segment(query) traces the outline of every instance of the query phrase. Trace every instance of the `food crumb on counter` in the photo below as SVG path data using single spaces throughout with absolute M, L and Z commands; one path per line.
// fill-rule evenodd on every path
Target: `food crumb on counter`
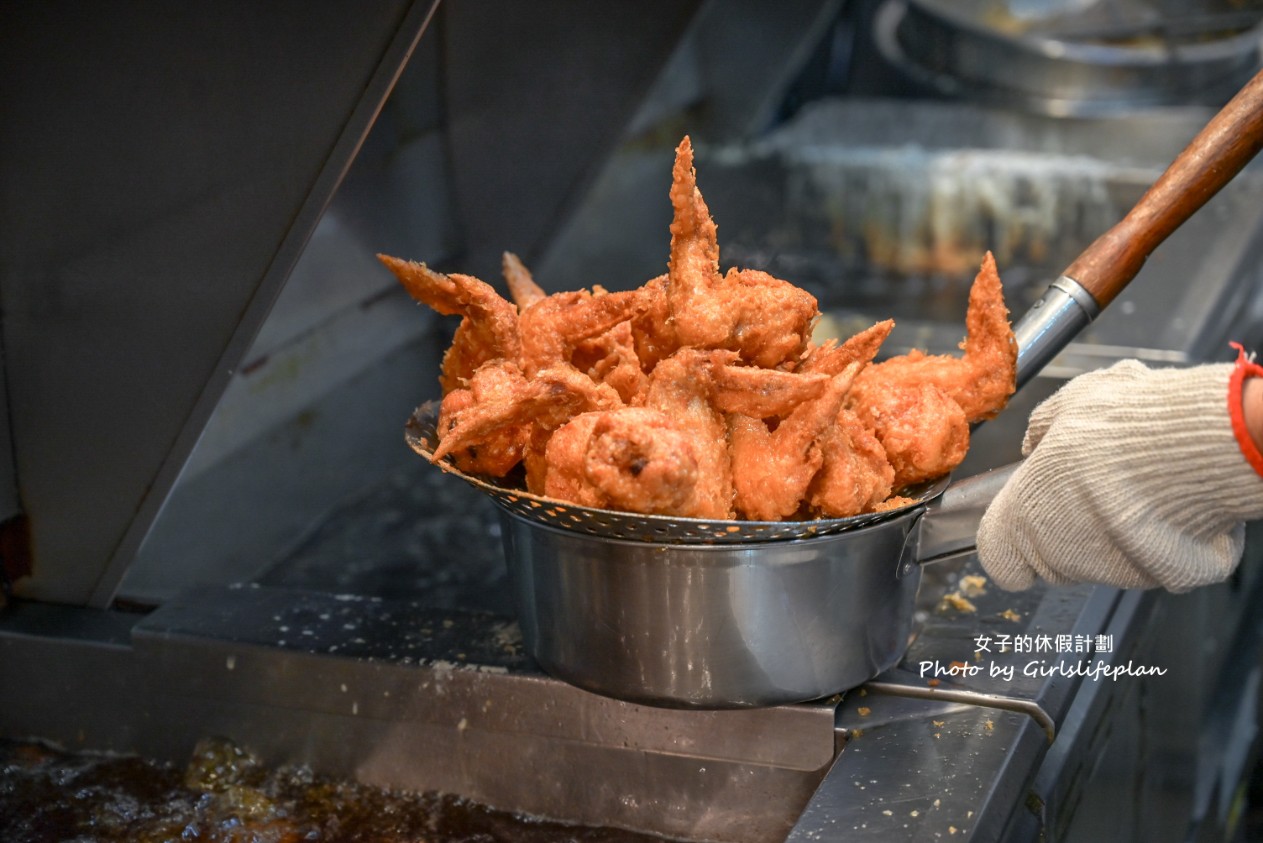
M 958 592 L 963 595 L 969 597 L 976 597 L 986 593 L 987 577 L 980 575 L 967 575 L 962 577 L 958 588 Z
M 1011 608 L 1010 608 L 998 613 L 998 616 L 1006 620 L 1017 622 L 1021 620 L 1021 615 Z
M 857 707 L 857 713 L 862 717 L 868 717 L 871 713 L 871 707 Z
M 959 592 L 951 592 L 944 595 L 939 602 L 937 606 L 937 612 L 944 613 L 950 611 L 955 611 L 965 613 L 976 613 L 977 609 L 973 603 Z

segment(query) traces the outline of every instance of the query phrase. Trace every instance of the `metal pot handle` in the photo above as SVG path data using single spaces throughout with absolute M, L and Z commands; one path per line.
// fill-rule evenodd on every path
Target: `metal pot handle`
M 975 551 L 978 526 L 987 507 L 1022 463 L 1020 461 L 973 476 L 952 484 L 939 498 L 927 505 L 911 534 L 905 547 L 904 558 L 908 564 L 925 564 L 947 560 Z

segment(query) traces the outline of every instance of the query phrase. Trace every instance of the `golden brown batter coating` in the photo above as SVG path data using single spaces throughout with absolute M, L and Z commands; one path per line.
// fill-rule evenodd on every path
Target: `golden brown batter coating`
M 522 370 L 528 376 L 559 363 L 568 363 L 579 345 L 608 331 L 620 323 L 631 319 L 641 310 L 643 299 L 639 291 L 595 294 L 585 290 L 553 294 L 535 302 L 521 313 L 518 326 L 520 337 Z
M 763 419 L 740 414 L 729 414 L 730 456 L 733 468 L 736 508 L 743 517 L 753 520 L 772 521 L 790 518 L 800 511 L 808 486 L 823 466 L 824 456 L 820 443 L 822 435 L 835 423 L 843 402 L 864 361 L 852 363 L 845 371 L 831 378 L 820 396 L 803 402 L 772 427 Z
M 460 274 L 445 275 L 431 270 L 422 263 L 407 261 L 384 255 L 378 255 L 379 260 L 388 267 L 414 299 L 429 306 L 441 315 L 460 315 L 464 317 L 457 329 L 452 343 L 443 359 L 440 381 L 444 394 L 464 386 L 483 363 L 501 359 L 517 363 L 521 350 L 518 329 L 517 309 L 488 285 L 474 277 Z
M 855 405 L 855 413 L 881 444 L 894 471 L 894 487 L 898 488 L 947 474 L 965 458 L 969 443 L 969 425 L 964 412 L 949 394 L 934 384 L 902 381 L 882 381 L 869 385 L 862 401 Z
M 519 256 L 507 251 L 502 255 L 502 272 L 510 293 L 510 297 L 520 312 L 536 302 L 546 297 L 546 292 L 535 282 L 532 274 L 518 257 Z
M 653 409 L 625 407 L 617 410 L 582 414 L 555 433 L 548 447 L 549 470 L 544 494 L 588 506 L 653 514 L 696 515 L 707 511 L 696 502 L 700 469 L 694 450 L 694 438 L 666 415 Z
M 818 517 L 844 517 L 876 510 L 890 495 L 893 488 L 895 472 L 887 458 L 885 450 L 871 430 L 852 412 L 843 408 L 836 417 L 835 424 L 825 430 L 818 445 L 824 456 L 822 467 L 809 485 L 805 500 L 811 512 Z
M 744 360 L 766 369 L 794 365 L 808 345 L 811 329 L 819 315 L 815 298 L 805 291 L 759 270 L 731 270 L 720 276 L 717 230 L 697 185 L 691 144 L 687 136 L 678 147 L 670 195 L 674 212 L 667 289 L 671 323 L 679 346 L 709 349 L 720 348 L 738 351 Z
M 972 423 L 992 417 L 1006 406 L 1015 384 L 1017 349 L 993 256 L 988 252 L 971 288 L 966 318 L 967 335 L 961 346 L 964 356 L 930 355 L 917 351 L 876 364 L 863 374 L 855 387 L 861 403 L 865 392 L 873 383 L 918 385 L 931 383 L 943 390 L 959 405 L 968 421 Z
M 881 510 L 900 487 L 949 473 L 965 457 L 971 423 L 998 413 L 1014 389 L 1016 349 L 994 260 L 988 253 L 971 289 L 962 355 L 928 355 L 917 351 L 872 364 L 894 323 L 886 319 L 842 342 L 809 343 L 818 312 L 813 296 L 757 269 L 720 272 L 717 228 L 697 187 L 689 138 L 678 146 L 670 195 L 673 211 L 668 272 L 631 291 L 611 293 L 601 287 L 547 295 L 516 255 L 504 253 L 503 271 L 513 304 L 472 276 L 438 274 L 417 263 L 380 256 L 413 297 L 441 313 L 464 317 L 443 363 L 437 460 L 449 456 L 460 470 L 501 477 L 522 462 L 528 491 L 586 506 L 711 519 L 777 520 L 800 517 L 840 517 Z

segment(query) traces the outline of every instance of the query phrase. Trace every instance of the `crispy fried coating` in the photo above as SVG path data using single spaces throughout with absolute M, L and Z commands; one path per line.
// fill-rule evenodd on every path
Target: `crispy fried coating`
M 1017 349 L 993 255 L 988 252 L 971 288 L 966 318 L 967 335 L 961 346 L 964 356 L 930 355 L 917 351 L 879 363 L 864 373 L 856 387 L 857 394 L 862 395 L 874 383 L 934 384 L 948 394 L 961 408 L 970 423 L 990 418 L 1004 408 L 1015 388 Z
M 811 329 L 819 315 L 816 299 L 801 289 L 761 271 L 732 269 L 720 276 L 717 228 L 698 189 L 690 140 L 686 136 L 677 149 L 670 196 L 674 213 L 667 285 L 667 297 L 671 322 L 678 346 L 711 349 L 723 348 L 738 351 L 744 360 L 766 369 L 795 364 L 807 346 Z
M 964 460 L 969 444 L 969 424 L 962 408 L 947 392 L 931 382 L 879 381 L 868 385 L 862 401 L 855 405 L 855 413 L 880 442 L 894 471 L 894 487 L 898 488 L 947 474 Z
M 478 370 L 470 382 L 470 388 L 451 392 L 443 398 L 439 423 L 439 444 L 432 457 L 437 461 L 451 453 L 458 467 L 494 476 L 506 475 L 523 458 L 533 425 L 556 427 L 584 407 L 584 397 L 569 388 L 558 378 L 543 376 L 528 381 L 513 364 L 502 361 L 492 361 Z
M 729 518 L 733 516 L 735 463 L 729 450 L 727 423 L 722 411 L 737 409 L 763 418 L 787 413 L 792 418 L 777 441 L 788 452 L 789 431 L 796 426 L 806 427 L 818 423 L 793 415 L 801 406 L 819 398 L 832 381 L 825 375 L 806 375 L 739 365 L 738 355 L 731 351 L 682 349 L 656 366 L 643 397 L 643 405 L 578 416 L 554 434 L 546 449 L 544 494 L 585 505 L 611 507 L 628 511 L 706 518 Z M 823 425 L 842 399 L 844 387 L 833 398 L 833 407 L 818 409 Z M 810 478 L 809 471 L 801 481 L 803 489 Z M 848 387 L 855 370 L 845 376 Z
M 843 342 L 810 343 L 810 333 L 819 314 L 814 296 L 756 269 L 720 271 L 717 229 L 697 186 L 691 143 L 686 136 L 677 149 L 670 195 L 673 212 L 668 272 L 631 291 L 610 293 L 602 287 L 547 295 L 516 255 L 505 252 L 502 267 L 512 303 L 475 277 L 437 273 L 418 263 L 380 256 L 413 297 L 442 314 L 463 316 L 439 377 L 444 392 L 434 460 L 450 458 L 460 470 L 499 477 L 523 463 L 529 492 L 586 506 L 697 518 L 775 520 L 800 517 L 842 517 L 886 508 L 894 490 L 948 473 L 961 462 L 969 445 L 969 424 L 998 413 L 1015 387 L 1016 348 L 994 260 L 988 253 L 971 289 L 962 356 L 915 352 L 873 364 L 894 323 L 881 321 Z
M 1000 280 L 992 255 L 988 252 L 971 288 L 966 320 L 967 336 L 962 344 L 963 356 L 929 355 L 916 351 L 878 363 L 863 371 L 854 388 L 851 406 L 881 442 L 895 471 L 895 488 L 947 474 L 964 460 L 969 444 L 969 423 L 989 418 L 1003 408 L 1016 386 L 1016 343 L 1009 323 Z
M 544 494 L 588 506 L 654 514 L 694 515 L 703 511 L 695 504 L 700 468 L 694 452 L 694 438 L 667 415 L 653 409 L 625 407 L 617 410 L 592 412 L 577 416 L 556 432 L 548 446 L 547 456 L 549 467 Z
M 606 414 L 601 411 L 591 411 L 576 415 L 561 426 L 542 443 L 533 479 L 528 462 L 528 489 L 536 494 L 585 506 L 599 506 L 599 493 L 587 482 L 584 472 L 588 446 L 593 428 L 598 420 Z
M 636 350 L 634 333 L 630 319 L 618 323 L 612 328 L 596 337 L 578 344 L 572 356 L 573 365 L 579 370 L 588 374 L 594 381 L 608 385 L 618 393 L 626 404 L 638 403 L 647 388 L 648 378 L 641 366 L 641 362 Z
M 578 413 L 592 409 L 621 406 L 621 402 L 612 389 L 595 383 L 569 366 L 560 365 L 541 372 L 527 380 L 514 364 L 503 361 L 491 361 L 476 372 L 468 389 L 455 390 L 443 398 L 439 422 L 439 445 L 432 456 L 436 462 L 451 453 L 458 468 L 494 476 L 503 476 L 529 455 L 532 449 L 543 450 L 548 434 Z
M 807 489 L 823 466 L 824 454 L 820 446 L 821 437 L 835 423 L 843 402 L 858 372 L 867 361 L 857 361 L 829 380 L 821 396 L 800 403 L 772 428 L 762 419 L 735 413 L 728 416 L 730 435 L 730 454 L 733 470 L 736 509 L 744 518 L 763 521 L 781 520 L 795 515 L 801 508 Z
M 387 266 L 414 299 L 429 306 L 441 315 L 459 315 L 463 318 L 443 359 L 439 381 L 444 393 L 463 387 L 481 365 L 491 360 L 500 359 L 517 362 L 521 353 L 517 309 L 488 285 L 474 277 L 460 274 L 445 275 L 431 270 L 424 264 L 378 254 L 379 260 Z
M 796 373 L 739 365 L 733 354 L 713 351 L 709 373 L 712 386 L 711 399 L 715 407 L 725 413 L 735 413 L 761 419 L 788 416 L 803 403 L 820 397 L 829 386 L 829 376 L 819 373 Z
M 505 251 L 502 262 L 503 273 L 512 298 L 520 312 L 530 312 L 519 324 L 519 334 L 525 338 L 523 364 L 536 372 L 568 357 L 573 365 L 599 383 L 607 383 L 620 394 L 625 402 L 630 403 L 645 389 L 646 379 L 635 346 L 632 319 L 650 303 L 644 291 L 618 295 L 595 304 L 592 299 L 610 295 L 604 288 L 594 284 L 593 292 L 563 293 L 551 299 L 535 282 L 532 274 L 515 254 Z
M 502 272 L 510 293 L 511 298 L 520 312 L 548 295 L 535 281 L 532 274 L 518 257 L 513 253 L 507 251 L 502 254 Z
M 822 373 L 832 375 L 839 374 L 855 362 L 869 363 L 875 358 L 894 326 L 894 320 L 884 320 L 853 336 L 840 345 L 834 340 L 830 340 L 823 344 L 810 347 L 796 371 L 804 373 Z
M 696 502 L 700 467 L 695 452 L 694 438 L 667 415 L 653 409 L 630 407 L 606 413 L 594 424 L 583 470 L 588 483 L 603 494 L 605 507 L 656 514 L 702 515 L 702 508 Z
M 547 449 L 555 433 L 577 414 L 613 410 L 625 406 L 617 392 L 607 384 L 598 383 L 568 364 L 562 364 L 541 372 L 536 379 L 566 391 L 578 403 L 558 408 L 557 412 L 542 413 L 535 416 L 523 457 L 528 491 L 544 495 L 550 467 L 547 457 Z
M 660 275 L 641 286 L 643 310 L 631 320 L 634 344 L 643 371 L 651 372 L 656 365 L 681 346 L 674 329 L 667 293 L 667 275 Z
M 554 294 L 536 301 L 522 312 L 519 319 L 522 370 L 528 376 L 559 363 L 569 363 L 572 355 L 580 344 L 597 336 L 634 317 L 643 307 L 643 296 L 636 290 L 614 293 L 593 293 L 581 290 Z
M 435 454 L 436 461 L 450 452 L 454 464 L 463 471 L 501 478 L 522 460 L 529 434 L 529 420 L 524 417 L 518 420 L 508 417 L 504 409 L 521 403 L 528 386 L 516 364 L 496 359 L 484 365 L 470 378 L 468 387 L 450 391 L 441 402 L 438 423 L 440 442 Z
M 680 429 L 687 431 L 692 439 L 699 472 L 693 500 L 693 517 L 726 519 L 734 517 L 732 469 L 728 454 L 727 426 L 723 415 L 712 403 L 713 369 L 731 358 L 722 352 L 710 352 L 691 349 L 682 349 L 658 364 L 651 375 L 645 398 L 645 406 L 669 416 Z
M 824 457 L 821 468 L 809 485 L 806 494 L 806 502 L 812 514 L 818 517 L 839 518 L 874 511 L 891 495 L 895 472 L 887 459 L 885 450 L 870 429 L 852 412 L 843 407 L 832 426 L 826 428 L 819 441 L 819 447 Z

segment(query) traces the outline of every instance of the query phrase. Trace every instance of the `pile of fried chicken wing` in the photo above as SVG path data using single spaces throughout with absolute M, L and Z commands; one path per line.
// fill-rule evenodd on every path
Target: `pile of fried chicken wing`
M 820 311 L 812 294 L 761 271 L 733 268 L 721 274 L 716 226 L 697 186 L 690 140 L 686 136 L 677 149 L 670 196 L 673 214 L 668 272 L 631 291 L 609 292 L 602 288 L 546 294 L 515 255 L 505 253 L 503 270 L 512 302 L 472 275 L 441 274 L 420 263 L 379 255 L 413 298 L 442 314 L 463 317 L 442 362 L 436 462 L 449 460 L 459 471 L 501 479 L 522 465 L 529 493 L 586 507 L 678 517 L 764 521 L 843 517 L 897 506 L 901 488 L 949 473 L 968 452 L 970 425 L 1002 410 L 1015 388 L 1016 348 L 994 260 L 988 253 L 970 291 L 962 356 L 914 352 L 873 363 L 895 323 L 884 320 L 842 342 L 811 340 Z

